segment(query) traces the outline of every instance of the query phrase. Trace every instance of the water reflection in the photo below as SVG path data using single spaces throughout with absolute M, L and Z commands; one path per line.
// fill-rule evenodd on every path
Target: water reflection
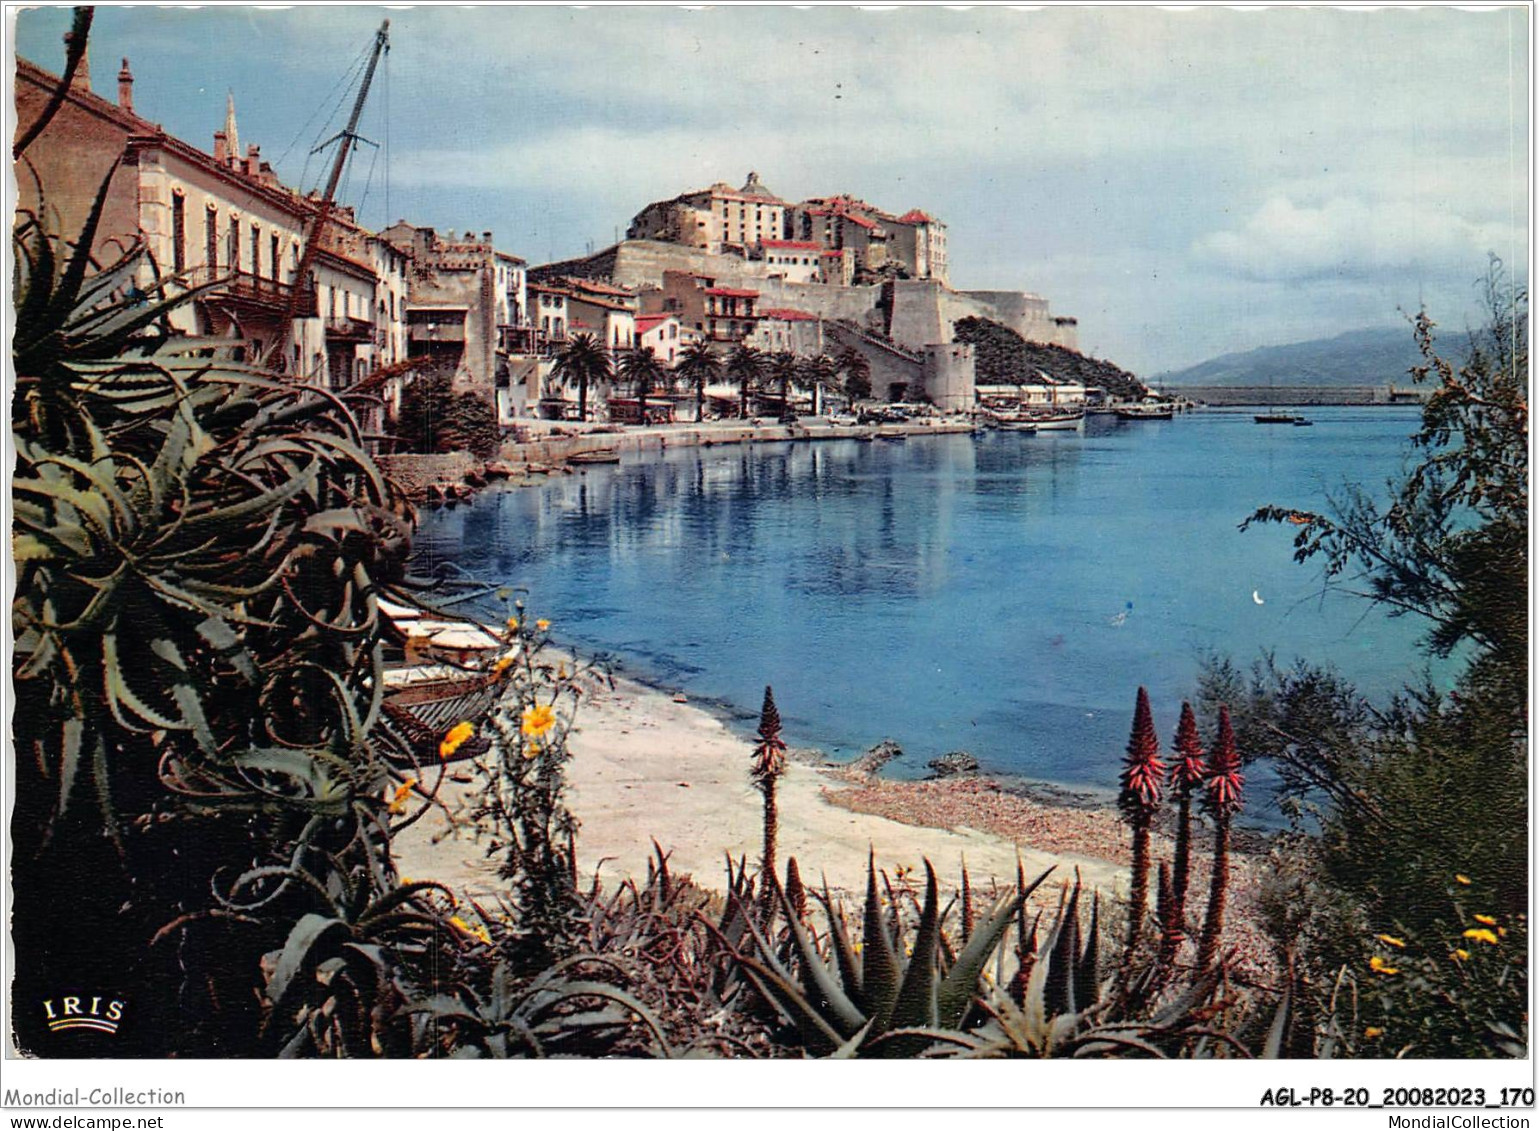
M 1374 692 L 1392 688 L 1414 664 L 1415 625 L 1363 614 L 1360 603 L 1318 599 L 1318 577 L 1291 562 L 1286 532 L 1238 533 L 1239 520 L 1261 502 L 1313 505 L 1343 477 L 1377 483 L 1398 466 L 1412 418 L 1394 410 L 1317 412 L 1312 430 L 1270 430 L 1217 414 L 1168 422 L 1092 422 L 1084 434 L 928 437 L 899 444 L 839 442 L 680 450 L 557 478 L 543 488 L 487 492 L 471 506 L 432 513 L 418 538 L 423 566 L 446 559 L 490 580 L 529 587 L 535 604 L 575 645 L 619 653 L 645 673 L 749 710 L 773 682 L 793 741 L 849 752 L 891 734 L 914 752 L 909 769 L 948 749 L 969 748 L 987 765 L 1078 783 L 1113 783 L 1135 687 L 1148 684 L 1163 735 L 1172 733 L 1181 698 L 1191 694 L 1199 651 L 1219 646 L 1248 661 L 1263 647 L 1332 660 Z

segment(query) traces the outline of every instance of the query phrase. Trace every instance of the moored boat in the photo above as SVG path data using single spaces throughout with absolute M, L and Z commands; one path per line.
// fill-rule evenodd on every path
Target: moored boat
M 1118 406 L 1115 411 L 1118 418 L 1128 420 L 1172 420 L 1174 415 L 1174 406 L 1170 404 L 1157 402 L 1126 405 Z
M 1293 424 L 1302 418 L 1299 414 L 1286 411 L 1262 412 L 1254 415 L 1254 422 L 1260 424 Z
M 1035 432 L 1081 430 L 1084 425 L 1085 415 L 1082 411 L 1036 415 L 1027 417 L 1026 422 L 1030 424 Z

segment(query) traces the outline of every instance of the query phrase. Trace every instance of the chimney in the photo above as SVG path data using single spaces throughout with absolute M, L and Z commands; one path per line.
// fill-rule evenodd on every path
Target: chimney
M 482 243 L 489 245 L 492 243 L 492 231 L 482 231 Z
M 214 135 L 214 160 L 221 165 L 227 162 L 228 155 L 227 139 L 224 131 L 216 131 Z
M 118 75 L 118 103 L 120 108 L 129 113 L 134 113 L 132 89 L 134 78 L 129 66 L 129 59 L 125 57 L 122 60 L 122 66 Z
M 88 43 L 82 53 L 71 83 L 71 89 L 90 90 L 89 48 Z M 73 32 L 67 32 L 63 35 L 67 52 L 73 40 Z
M 261 167 L 260 154 L 260 146 L 252 144 L 247 146 L 246 169 L 247 175 L 254 178 L 258 176 Z

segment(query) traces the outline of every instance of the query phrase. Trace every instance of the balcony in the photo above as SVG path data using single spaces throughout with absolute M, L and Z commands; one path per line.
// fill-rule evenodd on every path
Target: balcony
M 315 317 L 317 312 L 316 290 L 313 286 L 300 289 L 296 297 L 294 285 L 242 271 L 214 270 L 204 266 L 183 273 L 190 287 L 202 286 L 212 282 L 217 288 L 199 297 L 200 301 L 235 308 L 244 314 L 280 318 L 288 312 L 293 302 L 293 318 Z
M 374 333 L 373 324 L 369 321 L 348 316 L 328 317 L 325 322 L 325 334 L 328 341 L 364 344 L 372 341 Z

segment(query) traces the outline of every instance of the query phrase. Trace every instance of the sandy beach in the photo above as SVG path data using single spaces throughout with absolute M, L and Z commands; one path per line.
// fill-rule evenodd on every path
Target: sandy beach
M 1029 878 L 1056 864 L 1055 880 L 1079 873 L 1086 884 L 1112 896 L 1126 891 L 1129 834 L 1113 808 L 1048 805 L 975 777 L 928 782 L 885 781 L 792 761 L 779 788 L 780 856 L 795 855 L 808 883 L 825 878 L 833 891 L 863 892 L 868 850 L 874 850 L 880 866 L 921 870 L 928 857 L 946 887 L 956 887 L 964 857 L 975 887 L 987 891 L 991 877 L 1004 887 L 1014 881 L 1018 852 Z M 677 702 L 667 693 L 617 676 L 613 689 L 592 680 L 571 735 L 570 807 L 581 823 L 578 845 L 579 868 L 586 878 L 597 872 L 607 888 L 627 876 L 645 877 L 654 838 L 671 856 L 671 868 L 713 888 L 724 884 L 726 853 L 757 863 L 761 840 L 761 799 L 748 780 L 752 744 L 702 706 Z M 435 879 L 470 895 L 494 892 L 499 884 L 482 845 L 436 810 L 399 835 L 395 846 L 401 872 L 414 879 Z M 450 812 L 463 807 L 473 786 L 448 780 L 440 794 Z M 1200 853 L 1194 869 L 1194 891 L 1205 893 L 1205 853 Z M 1254 862 L 1237 855 L 1236 868 L 1241 887 Z M 1169 859 L 1169 841 L 1156 836 L 1155 858 Z

